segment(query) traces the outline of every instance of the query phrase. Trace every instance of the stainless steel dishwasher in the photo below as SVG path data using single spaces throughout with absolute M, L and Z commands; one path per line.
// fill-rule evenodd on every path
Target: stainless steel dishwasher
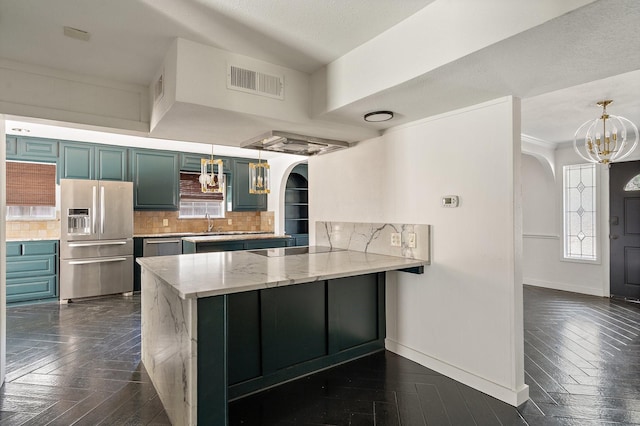
M 182 254 L 182 242 L 181 238 L 147 238 L 143 240 L 143 257 L 155 256 L 176 255 Z

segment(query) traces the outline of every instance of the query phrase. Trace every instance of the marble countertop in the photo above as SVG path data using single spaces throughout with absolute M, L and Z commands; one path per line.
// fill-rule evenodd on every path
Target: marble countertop
M 237 240 L 256 239 L 264 239 L 285 238 L 289 238 L 289 235 L 278 235 L 271 233 L 258 233 L 254 234 L 231 234 L 209 235 L 201 235 L 197 236 L 181 237 L 185 241 L 196 243 L 210 242 L 231 241 Z
M 176 237 L 183 237 L 202 236 L 237 235 L 256 235 L 264 234 L 273 235 L 273 233 L 262 231 L 218 231 L 216 232 L 181 232 L 165 233 L 143 234 L 134 234 L 133 237 L 138 238 L 156 238 L 169 237 L 167 238 Z
M 423 260 L 345 250 L 311 254 L 301 254 L 286 256 L 264 256 L 249 250 L 169 256 L 137 258 L 137 262 L 148 272 L 175 291 L 183 299 L 206 297 L 309 282 L 422 266 L 428 263 Z

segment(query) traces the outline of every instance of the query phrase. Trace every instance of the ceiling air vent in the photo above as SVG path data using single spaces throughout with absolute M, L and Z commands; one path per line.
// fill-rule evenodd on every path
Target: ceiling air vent
M 281 75 L 272 75 L 252 70 L 241 68 L 233 65 L 229 65 L 227 75 L 227 88 L 253 94 L 279 99 L 284 99 L 284 77 Z

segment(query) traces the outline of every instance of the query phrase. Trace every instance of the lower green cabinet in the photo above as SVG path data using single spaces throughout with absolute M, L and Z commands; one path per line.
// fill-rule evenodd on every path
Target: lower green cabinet
M 13 303 L 40 300 L 55 300 L 58 295 L 58 241 L 48 241 L 6 242 L 6 297 L 7 303 Z
M 212 312 L 209 305 L 222 298 L 226 300 L 226 311 L 227 373 L 230 398 L 237 398 L 314 371 L 384 349 L 385 327 L 385 273 L 376 273 L 358 276 L 258 290 L 208 298 L 198 299 L 199 328 Z M 204 326 L 198 335 L 198 363 L 202 354 L 206 360 L 210 360 L 210 351 L 221 345 L 213 339 Z M 202 371 L 199 363 L 198 382 L 206 375 L 206 366 Z
M 233 241 L 210 241 L 194 242 L 183 240 L 183 246 L 182 253 L 187 254 L 211 252 L 215 252 L 273 248 L 289 247 L 294 245 L 294 239 L 289 237 L 277 237 L 273 238 L 237 240 Z

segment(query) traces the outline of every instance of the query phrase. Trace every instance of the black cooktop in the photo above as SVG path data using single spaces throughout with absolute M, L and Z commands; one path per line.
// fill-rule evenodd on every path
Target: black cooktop
M 335 251 L 344 251 L 344 249 L 340 249 L 336 248 L 321 246 L 302 246 L 298 247 L 274 248 L 267 249 L 253 250 L 249 250 L 249 252 L 268 257 L 278 257 L 295 255 L 308 254 L 313 254 L 330 252 Z

